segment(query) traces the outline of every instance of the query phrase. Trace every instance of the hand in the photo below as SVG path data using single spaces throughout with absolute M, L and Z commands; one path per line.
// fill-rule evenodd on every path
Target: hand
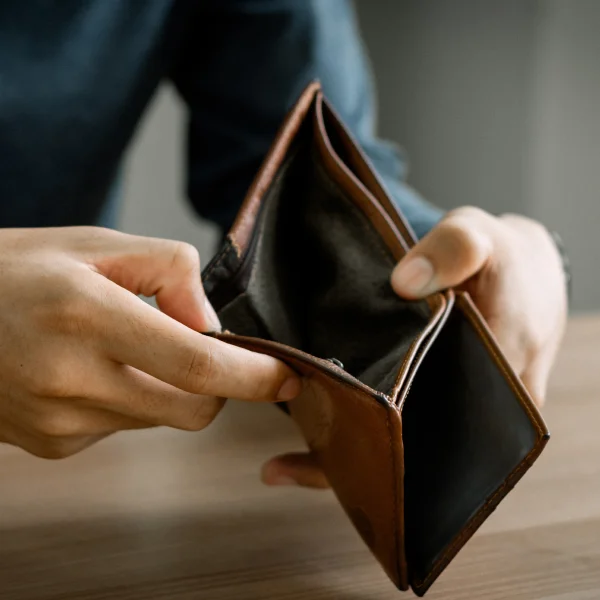
M 400 261 L 392 275 L 392 286 L 399 295 L 408 299 L 417 299 L 449 287 L 457 287 L 468 291 L 493 332 L 512 366 L 519 375 L 539 406 L 545 401 L 548 378 L 564 331 L 567 312 L 566 283 L 559 254 L 551 237 L 544 227 L 531 219 L 515 215 L 493 216 L 477 208 L 465 207 L 451 212 Z M 313 487 L 327 487 L 326 479 L 309 454 L 293 454 L 274 458 L 263 468 L 263 480 L 269 484 L 293 483 Z
M 184 243 L 133 236 L 98 228 L 77 228 L 0 230 L 0 442 L 16 445 L 36 455 L 51 458 L 70 456 L 115 431 L 165 425 L 186 430 L 201 430 L 218 414 L 226 397 L 271 401 L 290 399 L 299 393 L 301 385 L 298 376 L 282 363 L 270 357 L 246 351 L 197 332 L 221 329 L 218 319 L 201 287 L 199 258 L 195 248 Z M 162 313 L 140 299 L 136 295 L 155 296 Z

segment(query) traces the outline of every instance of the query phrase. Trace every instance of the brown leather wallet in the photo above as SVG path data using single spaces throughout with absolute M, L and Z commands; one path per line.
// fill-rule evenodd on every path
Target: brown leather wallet
M 420 301 L 402 301 L 388 283 L 393 266 L 415 242 L 411 230 L 390 199 L 368 161 L 323 96 L 317 82 L 307 88 L 284 123 L 222 247 L 203 274 L 204 286 L 226 329 L 233 331 L 215 335 L 226 342 L 280 358 L 305 376 L 303 393 L 286 407 L 299 426 L 311 451 L 317 456 L 341 505 L 396 587 L 423 595 L 460 549 L 538 457 L 549 437 L 543 420 L 467 294 L 449 289 Z

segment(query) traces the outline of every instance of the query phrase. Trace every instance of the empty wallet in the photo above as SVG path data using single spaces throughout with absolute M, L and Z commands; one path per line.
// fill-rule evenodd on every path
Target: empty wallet
M 524 387 L 508 363 L 467 293 L 450 289 L 419 301 L 403 301 L 390 286 L 391 269 L 415 242 L 411 229 L 394 205 L 363 152 L 323 96 L 318 82 L 306 89 L 286 119 L 265 160 L 222 247 L 202 274 L 206 292 L 227 331 L 213 335 L 226 342 L 279 358 L 304 376 L 303 393 L 285 406 L 320 463 L 342 507 L 395 586 L 422 596 L 462 547 L 539 456 L 549 437 L 545 424 Z

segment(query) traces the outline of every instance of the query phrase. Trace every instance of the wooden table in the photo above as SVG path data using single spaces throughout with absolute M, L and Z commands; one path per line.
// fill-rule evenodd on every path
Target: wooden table
M 303 447 L 290 421 L 271 407 L 231 403 L 211 428 L 196 435 L 164 430 L 116 436 L 74 458 L 58 462 L 40 461 L 6 446 L 0 452 L 0 600 L 200 599 L 368 600 L 406 597 L 395 590 L 359 540 L 329 492 L 264 488 L 257 479 L 260 463 L 275 453 Z M 432 588 L 427 598 L 450 600 L 597 600 L 600 593 L 600 318 L 585 317 L 573 320 L 553 379 L 546 417 L 554 436 L 544 455 Z

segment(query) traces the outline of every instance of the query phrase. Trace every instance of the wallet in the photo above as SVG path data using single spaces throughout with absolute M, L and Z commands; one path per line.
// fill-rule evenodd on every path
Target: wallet
M 423 595 L 467 541 L 536 460 L 550 436 L 531 398 L 503 355 L 491 333 L 467 293 L 450 289 L 415 302 L 399 298 L 389 284 L 393 267 L 416 241 L 411 229 L 394 204 L 364 153 L 323 95 L 318 81 L 309 85 L 286 118 L 222 246 L 203 273 L 204 287 L 226 330 L 213 335 L 231 344 L 279 358 L 303 376 L 303 392 L 284 406 L 299 427 L 311 452 L 316 456 L 349 519 L 397 588 Z

